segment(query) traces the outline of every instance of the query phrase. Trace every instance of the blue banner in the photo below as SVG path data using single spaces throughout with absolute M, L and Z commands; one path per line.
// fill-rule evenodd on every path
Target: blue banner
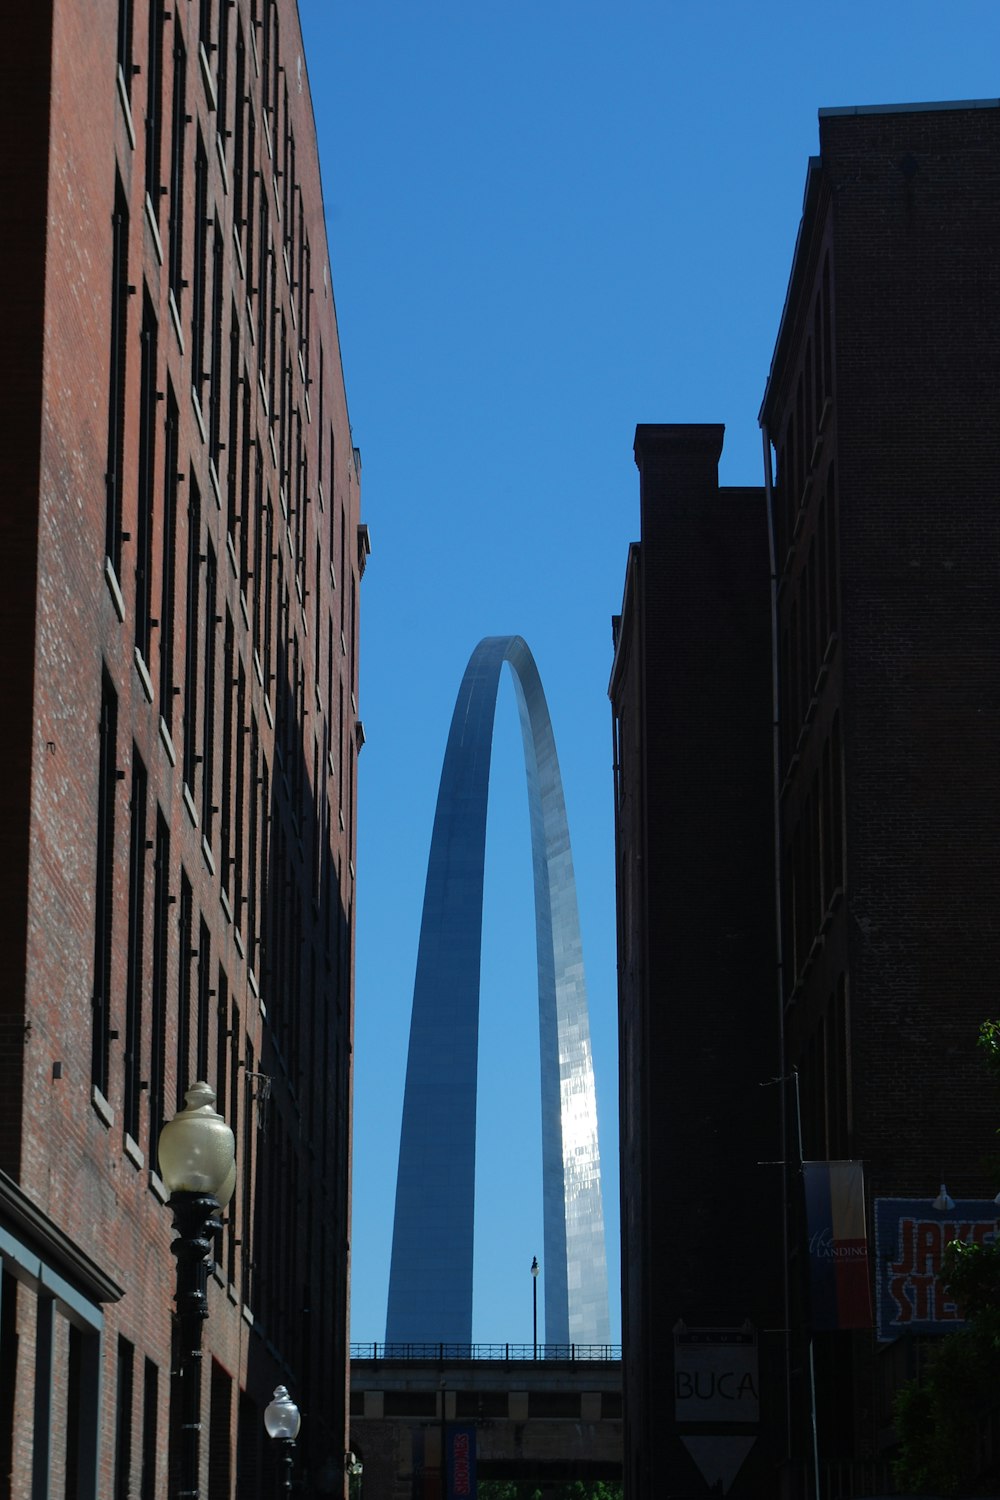
M 447 1500 L 476 1500 L 476 1428 L 471 1425 L 449 1425 L 446 1434 L 447 1468 Z
M 877 1334 L 880 1341 L 890 1341 L 905 1333 L 923 1335 L 953 1332 L 962 1320 L 960 1310 L 938 1279 L 942 1257 L 947 1244 L 956 1239 L 976 1243 L 991 1243 L 997 1238 L 999 1208 L 993 1200 L 968 1200 L 956 1202 L 951 1209 L 936 1209 L 930 1199 L 917 1200 L 888 1198 L 875 1200 Z

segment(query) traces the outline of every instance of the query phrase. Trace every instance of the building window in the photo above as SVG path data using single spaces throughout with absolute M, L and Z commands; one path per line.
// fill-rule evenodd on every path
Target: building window
M 197 955 L 197 1016 L 196 1039 L 196 1078 L 208 1079 L 211 1002 L 215 992 L 211 985 L 211 937 L 203 916 L 199 923 L 199 931 Z
M 156 1472 L 159 1447 L 158 1436 L 158 1366 L 146 1357 L 144 1365 L 142 1455 L 139 1500 L 156 1500 Z
M 134 1142 L 139 1140 L 139 1108 L 141 1093 L 143 1004 L 145 991 L 144 968 L 145 900 L 147 840 L 147 772 L 133 743 L 130 813 L 127 971 L 126 990 L 124 1077 L 124 1127 Z
M 186 591 L 184 713 L 182 755 L 182 776 L 190 791 L 194 791 L 197 760 L 199 593 L 201 559 L 200 506 L 200 493 L 192 473 L 188 509 Z
M 233 219 L 241 245 L 245 226 L 244 199 L 247 100 L 246 95 L 246 51 L 242 18 L 237 15 L 237 25 L 235 55 L 235 87 L 233 145 Z
M 136 551 L 135 644 L 144 661 L 148 662 L 150 653 L 152 549 L 156 417 L 157 325 L 148 291 L 144 289 L 141 340 L 141 366 L 139 432 L 139 462 Z
M 192 945 L 193 929 L 193 891 L 186 873 L 182 867 L 179 912 L 179 954 L 177 996 L 178 1006 L 176 1036 L 177 1109 L 183 1109 L 185 1092 L 192 1081 L 190 1073 L 191 1017 L 191 964 L 194 953 Z
M 209 455 L 218 473 L 221 445 L 221 399 L 223 331 L 223 239 L 220 229 L 216 224 L 212 245 L 211 362 L 209 377 L 209 406 L 208 417 Z M 236 459 L 233 453 L 231 463 Z
M 118 0 L 117 60 L 127 96 L 130 97 L 133 74 L 133 0 Z
M 114 211 L 112 218 L 112 262 L 107 464 L 106 479 L 106 554 L 118 578 L 121 573 L 121 562 L 126 361 L 129 287 L 128 280 L 128 253 L 129 219 L 127 203 L 120 177 L 116 174 Z
M 247 442 L 249 393 L 247 383 L 241 378 L 240 333 L 237 310 L 233 303 L 230 316 L 229 361 L 229 401 L 227 445 L 228 453 L 226 496 L 226 523 L 229 536 L 235 538 L 236 519 L 240 512 L 241 497 L 238 492 L 238 480 L 237 455 L 239 451 L 240 392 L 241 383 L 244 389 L 243 414 L 244 431 L 243 436 L 244 448 Z
M 150 0 L 148 37 L 146 129 L 145 136 L 145 186 L 152 216 L 158 222 L 161 191 L 162 104 L 162 63 L 164 12 L 163 0 Z
M 195 162 L 194 230 L 193 235 L 191 332 L 191 362 L 192 384 L 200 402 L 201 388 L 206 377 L 205 364 L 205 327 L 208 265 L 208 163 L 200 128 L 197 135 Z
M 205 617 L 203 651 L 204 655 L 202 727 L 202 829 L 205 838 L 210 844 L 213 836 L 216 808 L 214 796 L 215 694 L 217 607 L 217 566 L 214 546 L 208 542 L 205 563 Z
M 132 1414 L 134 1370 L 134 1347 L 128 1340 L 119 1335 L 117 1357 L 117 1379 L 114 1494 L 115 1500 L 129 1500 L 132 1493 L 131 1482 Z
M 220 823 L 221 875 L 222 884 L 227 893 L 231 890 L 230 874 L 234 859 L 232 848 L 232 796 L 234 672 L 235 668 L 234 635 L 232 618 L 227 607 L 225 624 L 223 672 L 223 732 L 221 778 L 221 819 Z
M 103 677 L 99 741 L 98 776 L 98 813 L 95 891 L 95 923 L 92 1040 L 92 1082 L 104 1096 L 108 1096 L 111 992 L 111 960 L 114 896 L 114 857 L 116 768 L 117 696 L 106 672 Z
M 246 720 L 246 678 L 241 661 L 238 666 L 235 735 L 235 765 L 233 875 L 229 887 L 232 894 L 234 920 L 238 929 L 242 929 L 244 924 L 243 906 L 245 902 L 244 882 L 245 878 L 244 844 L 244 824 L 247 741 L 248 727 Z
M 159 651 L 160 673 L 159 684 L 160 714 L 169 732 L 173 733 L 175 600 L 177 529 L 177 499 L 179 482 L 182 476 L 178 472 L 178 409 L 172 388 L 168 385 L 164 439 L 164 474 L 162 526 L 161 591 L 159 626 Z
M 210 1417 L 208 1441 L 208 1500 L 229 1500 L 231 1489 L 232 1457 L 230 1446 L 230 1436 L 232 1393 L 232 1379 L 214 1359 L 211 1366 Z
M 154 858 L 153 941 L 150 1004 L 150 1063 L 149 1086 L 148 1153 L 150 1162 L 156 1164 L 159 1134 L 165 1117 L 165 1065 L 167 1026 L 167 958 L 169 947 L 169 921 L 172 898 L 169 889 L 170 838 L 169 827 L 162 813 L 158 809 Z
M 173 85 L 171 133 L 170 209 L 168 266 L 169 284 L 176 306 L 180 308 L 185 283 L 183 279 L 183 217 L 184 199 L 185 129 L 188 122 L 186 112 L 186 51 L 178 17 L 174 20 Z

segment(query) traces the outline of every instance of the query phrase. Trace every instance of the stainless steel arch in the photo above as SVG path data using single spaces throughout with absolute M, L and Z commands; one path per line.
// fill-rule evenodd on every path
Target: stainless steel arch
M 473 651 L 459 690 L 448 739 L 433 826 L 417 960 L 401 1133 L 387 1317 L 386 1342 L 472 1342 L 473 1238 L 479 997 L 486 817 L 494 716 L 501 669 L 506 660 L 512 670 L 522 734 L 529 800 L 536 920 L 542 1118 L 545 1342 L 606 1343 L 610 1335 L 595 1088 L 574 874 L 562 786 L 550 718 L 535 661 L 522 637 L 486 637 Z

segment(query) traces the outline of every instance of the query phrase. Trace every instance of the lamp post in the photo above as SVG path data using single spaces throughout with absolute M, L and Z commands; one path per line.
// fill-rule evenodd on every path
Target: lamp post
M 533 1356 L 537 1361 L 538 1355 L 538 1331 L 537 1308 L 537 1292 L 540 1269 L 537 1257 L 532 1257 L 531 1272 L 533 1288 Z
M 292 1487 L 292 1473 L 293 1451 L 301 1420 L 299 1409 L 282 1384 L 275 1389 L 273 1399 L 265 1409 L 264 1418 L 265 1427 L 269 1437 L 278 1445 L 276 1494 L 279 1500 L 290 1495 Z
M 170 1248 L 177 1260 L 176 1302 L 180 1336 L 178 1376 L 180 1387 L 180 1452 L 175 1454 L 177 1482 L 174 1500 L 200 1500 L 200 1449 L 202 1325 L 208 1315 L 207 1272 L 217 1214 L 231 1199 L 236 1180 L 235 1143 L 232 1131 L 213 1107 L 216 1095 L 208 1084 L 199 1080 L 186 1091 L 185 1106 L 161 1131 L 158 1146 L 160 1174 L 170 1193 L 169 1203 L 177 1236 Z

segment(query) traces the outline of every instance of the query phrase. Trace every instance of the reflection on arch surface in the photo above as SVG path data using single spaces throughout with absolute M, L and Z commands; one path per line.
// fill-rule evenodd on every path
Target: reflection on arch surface
M 475 648 L 463 677 L 449 732 L 433 827 L 416 968 L 400 1145 L 386 1331 L 387 1343 L 471 1343 L 478 1026 L 486 817 L 493 727 L 500 672 L 505 661 L 511 668 L 520 717 L 529 802 L 536 919 L 542 1111 L 545 1341 L 550 1344 L 607 1343 L 610 1333 L 595 1089 L 575 883 L 562 787 L 550 719 L 535 661 L 519 636 L 487 637 Z

